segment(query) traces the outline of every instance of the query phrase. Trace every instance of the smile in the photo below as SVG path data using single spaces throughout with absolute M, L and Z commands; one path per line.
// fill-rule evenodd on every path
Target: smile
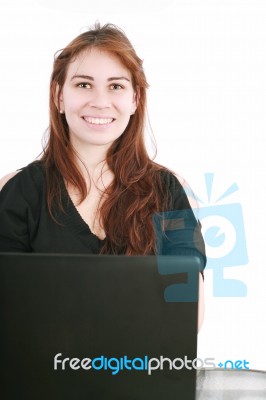
M 111 118 L 101 118 L 87 117 L 83 117 L 83 119 L 87 122 L 91 124 L 99 125 L 103 125 L 110 124 L 115 119 Z

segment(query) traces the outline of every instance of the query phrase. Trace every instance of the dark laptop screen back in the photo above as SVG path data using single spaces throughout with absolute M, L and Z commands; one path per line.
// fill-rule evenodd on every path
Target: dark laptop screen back
M 193 400 L 195 393 L 195 369 L 191 368 L 191 361 L 196 358 L 197 344 L 197 308 L 199 260 L 195 257 L 167 256 L 158 258 L 151 256 L 144 257 L 108 256 L 20 254 L 1 254 L 0 255 L 1 365 L 1 399 L 50 399 L 144 400 L 171 399 Z

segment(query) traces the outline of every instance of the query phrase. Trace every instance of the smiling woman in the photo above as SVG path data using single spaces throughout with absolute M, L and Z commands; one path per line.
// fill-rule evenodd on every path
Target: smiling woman
M 70 65 L 67 72 L 66 79 L 60 97 L 59 105 L 61 113 L 65 113 L 65 117 L 69 127 L 69 135 L 71 143 L 78 153 L 86 158 L 87 150 L 93 145 L 101 145 L 103 151 L 108 149 L 110 145 L 123 134 L 129 122 L 130 116 L 136 111 L 136 94 L 132 85 L 130 73 L 116 56 L 107 51 L 102 51 L 92 48 L 81 53 Z
M 206 262 L 203 240 L 199 224 L 192 211 L 184 189 L 174 173 L 150 159 L 144 144 L 144 131 L 146 112 L 146 91 L 148 87 L 141 60 L 125 35 L 118 27 L 108 24 L 103 26 L 97 25 L 79 36 L 56 55 L 50 85 L 50 116 L 49 137 L 41 158 L 11 176 L 6 177 L 2 180 L 0 196 L 0 251 L 113 254 L 139 255 L 166 254 L 195 255 L 200 258 L 203 270 Z M 162 215 L 166 212 L 183 210 L 183 223 L 178 225 L 174 241 L 168 238 Z M 156 215 L 162 216 L 161 232 L 156 231 L 153 220 Z

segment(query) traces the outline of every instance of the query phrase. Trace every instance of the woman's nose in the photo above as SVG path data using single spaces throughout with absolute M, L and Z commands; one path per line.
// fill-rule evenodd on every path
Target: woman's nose
M 102 90 L 94 90 L 91 94 L 89 101 L 89 105 L 92 107 L 100 109 L 109 108 L 111 104 L 110 103 L 110 99 L 109 94 Z

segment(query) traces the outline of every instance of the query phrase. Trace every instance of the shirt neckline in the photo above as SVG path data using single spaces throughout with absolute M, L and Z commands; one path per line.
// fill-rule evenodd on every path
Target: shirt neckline
M 69 229 L 85 243 L 87 247 L 92 247 L 95 252 L 105 243 L 106 239 L 107 238 L 101 239 L 96 235 L 92 232 L 88 224 L 82 218 L 69 195 L 63 179 L 62 179 L 61 183 L 61 187 L 62 199 L 63 211 L 59 214 L 61 214 L 60 220 L 66 225 L 67 225 Z

